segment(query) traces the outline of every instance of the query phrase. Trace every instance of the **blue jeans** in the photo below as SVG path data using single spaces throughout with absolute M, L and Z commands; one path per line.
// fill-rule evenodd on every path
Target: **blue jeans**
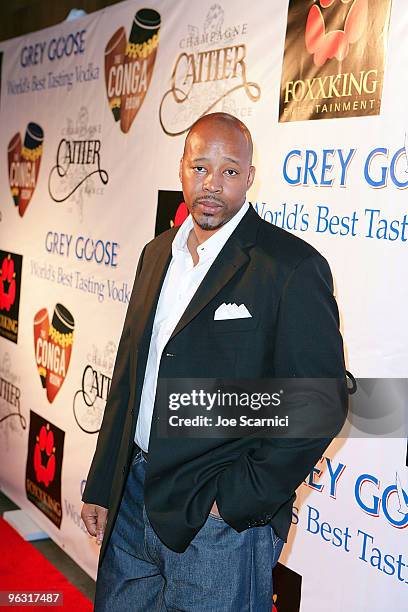
M 277 537 L 270 525 L 254 527 L 238 533 L 220 517 L 210 514 L 203 526 L 183 553 L 174 552 L 163 544 L 154 531 L 148 519 L 143 501 L 143 489 L 146 461 L 139 451 L 134 457 L 125 488 L 119 511 L 106 553 L 98 573 L 95 600 L 95 612 L 272 612 L 272 569 L 277 562 L 283 546 L 283 541 Z

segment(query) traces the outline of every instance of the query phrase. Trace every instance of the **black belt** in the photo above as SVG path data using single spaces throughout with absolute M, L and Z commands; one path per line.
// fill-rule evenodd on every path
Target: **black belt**
M 141 450 L 141 454 L 146 461 L 148 460 L 148 453 L 146 452 L 142 449 Z

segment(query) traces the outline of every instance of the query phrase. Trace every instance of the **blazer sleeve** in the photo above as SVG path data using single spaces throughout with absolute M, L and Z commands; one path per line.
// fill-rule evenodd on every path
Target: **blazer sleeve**
M 343 425 L 347 411 L 347 390 L 342 338 L 339 329 L 339 315 L 333 292 L 332 278 L 329 266 L 323 257 L 317 254 L 303 259 L 290 275 L 284 287 L 280 301 L 276 326 L 273 369 L 277 378 L 333 378 L 339 381 L 334 424 L 337 434 Z M 310 431 L 310 424 L 305 417 L 305 437 L 289 438 L 262 438 L 261 447 L 249 449 L 218 476 L 216 500 L 219 511 L 226 522 L 239 532 L 251 526 L 268 523 L 283 506 L 293 501 L 295 491 L 322 455 L 332 439 L 307 437 L 306 431 Z
M 140 256 L 136 272 L 135 280 L 120 339 L 109 393 L 99 434 L 96 448 L 89 472 L 82 498 L 83 502 L 96 504 L 108 508 L 113 479 L 127 411 L 130 392 L 129 371 L 130 351 L 131 315 L 137 288 L 137 281 L 142 269 L 145 246 Z

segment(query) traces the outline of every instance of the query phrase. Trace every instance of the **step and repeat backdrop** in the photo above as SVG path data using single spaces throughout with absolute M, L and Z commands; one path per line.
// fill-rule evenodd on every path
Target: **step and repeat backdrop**
M 105 407 L 120 335 L 140 250 L 156 234 L 182 222 L 186 214 L 177 172 L 186 132 L 199 116 L 217 110 L 233 113 L 247 124 L 254 136 L 257 176 L 248 198 L 261 217 L 309 241 L 327 257 L 333 271 L 349 370 L 358 378 L 407 378 L 408 349 L 406 325 L 408 213 L 408 9 L 405 0 L 333 0 L 247 1 L 130 0 L 91 15 L 0 44 L 0 487 L 93 577 L 99 550 L 80 520 L 81 497 Z M 406 439 L 359 436 L 358 428 L 334 442 L 298 491 L 290 537 L 275 573 L 274 609 L 279 612 L 407 610 L 408 596 L 408 476 Z

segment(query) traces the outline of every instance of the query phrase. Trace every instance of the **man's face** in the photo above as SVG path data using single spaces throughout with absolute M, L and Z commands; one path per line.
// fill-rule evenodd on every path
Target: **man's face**
M 195 222 L 202 230 L 215 231 L 230 220 L 238 211 L 244 203 L 247 191 L 252 185 L 256 169 L 251 165 L 251 154 L 249 145 L 244 135 L 239 129 L 216 122 L 204 121 L 191 132 L 186 143 L 185 151 L 180 164 L 180 178 L 186 205 Z

